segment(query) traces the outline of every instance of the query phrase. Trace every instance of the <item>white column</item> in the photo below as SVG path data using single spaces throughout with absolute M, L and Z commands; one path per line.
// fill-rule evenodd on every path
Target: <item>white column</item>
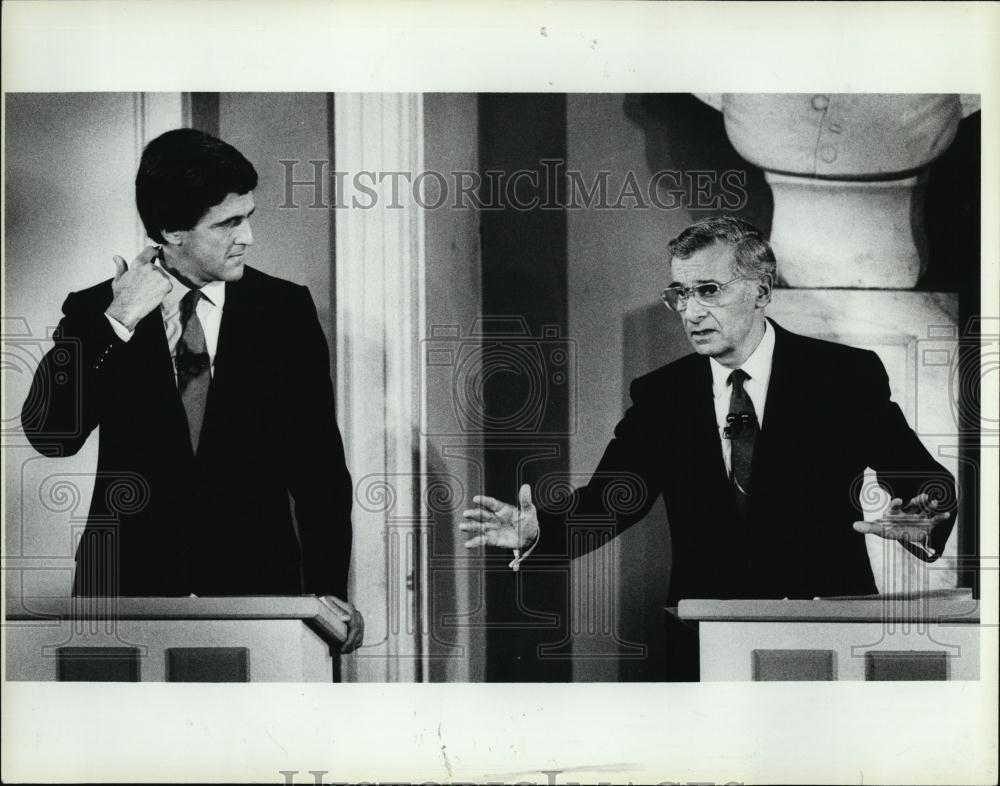
M 424 217 L 405 178 L 365 177 L 375 197 L 350 187 L 356 173 L 403 172 L 415 175 L 423 168 L 423 119 L 421 94 L 337 94 L 335 98 L 335 171 L 346 173 L 344 193 L 336 195 L 336 260 L 337 380 L 338 415 L 355 484 L 354 535 L 350 597 L 366 618 L 366 645 L 343 662 L 343 678 L 352 681 L 414 681 L 425 675 L 426 641 L 426 571 L 419 569 L 426 556 L 426 539 L 421 514 L 422 478 L 426 477 L 423 428 L 426 406 L 420 383 L 419 354 L 425 323 Z
M 892 289 L 913 289 L 926 266 L 926 237 L 922 222 L 923 194 L 921 180 L 916 176 L 892 180 L 866 181 L 825 180 L 765 171 L 765 178 L 773 193 L 775 207 L 770 241 L 780 263 L 778 270 L 781 280 L 789 287 L 826 287 Z

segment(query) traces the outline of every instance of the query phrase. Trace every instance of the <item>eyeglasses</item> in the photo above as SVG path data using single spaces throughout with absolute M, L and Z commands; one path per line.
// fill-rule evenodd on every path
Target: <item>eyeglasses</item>
M 678 312 L 684 311 L 687 307 L 689 298 L 693 295 L 697 302 L 706 307 L 725 305 L 728 300 L 725 293 L 726 287 L 737 281 L 744 280 L 750 280 L 745 277 L 738 277 L 724 283 L 708 282 L 685 288 L 678 286 L 665 288 L 661 294 L 661 298 L 667 307 Z

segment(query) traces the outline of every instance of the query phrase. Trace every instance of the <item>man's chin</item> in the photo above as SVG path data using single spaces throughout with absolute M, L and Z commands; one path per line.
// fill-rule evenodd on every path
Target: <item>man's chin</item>
M 720 344 L 717 340 L 717 334 L 712 333 L 707 335 L 696 335 L 688 334 L 689 342 L 696 353 L 711 356 L 718 354 L 721 350 Z

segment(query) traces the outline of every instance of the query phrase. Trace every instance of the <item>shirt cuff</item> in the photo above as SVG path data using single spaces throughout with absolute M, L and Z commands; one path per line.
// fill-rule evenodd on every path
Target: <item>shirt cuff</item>
M 104 315 L 107 319 L 115 333 L 122 341 L 127 342 L 129 341 L 134 333 L 116 319 L 105 313 Z
M 518 549 L 513 549 L 514 559 L 509 564 L 509 568 L 516 572 L 519 571 L 520 565 L 532 552 L 536 547 L 540 539 L 540 531 L 538 536 L 532 544 L 523 553 Z

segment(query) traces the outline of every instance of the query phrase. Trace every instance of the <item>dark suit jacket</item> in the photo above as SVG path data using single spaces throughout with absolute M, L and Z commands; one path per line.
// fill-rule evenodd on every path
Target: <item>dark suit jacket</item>
M 770 321 L 777 335 L 761 433 L 756 441 L 752 468 L 750 506 L 745 519 L 738 513 L 721 452 L 714 409 L 709 358 L 691 354 L 633 381 L 630 391 L 633 403 L 619 423 L 591 482 L 557 506 L 537 501 L 542 535 L 565 532 L 566 525 L 614 521 L 616 534 L 643 518 L 659 496 L 664 498 L 671 533 L 672 563 L 667 606 L 685 598 L 803 598 L 877 592 L 863 536 L 852 529 L 852 523 L 863 518 L 857 501 L 866 466 L 877 471 L 879 483 L 906 502 L 923 489 L 940 499 L 943 510 L 955 510 L 955 480 L 925 449 L 890 396 L 886 371 L 875 353 L 793 334 Z M 935 528 L 932 545 L 940 552 L 953 525 L 951 520 Z M 571 556 L 585 552 L 596 543 L 581 537 Z
M 110 281 L 68 296 L 53 348 L 39 366 L 22 413 L 23 426 L 36 449 L 48 455 L 74 454 L 99 425 L 99 457 L 89 520 L 76 554 L 75 594 L 91 595 L 188 595 L 333 594 L 345 599 L 351 546 L 352 485 L 335 416 L 328 348 L 308 289 L 246 267 L 242 280 L 228 283 L 214 369 L 197 456 L 193 454 L 159 309 L 142 319 L 129 343 L 119 340 L 103 314 L 113 298 Z M 296 532 L 289 501 L 294 500 Z

